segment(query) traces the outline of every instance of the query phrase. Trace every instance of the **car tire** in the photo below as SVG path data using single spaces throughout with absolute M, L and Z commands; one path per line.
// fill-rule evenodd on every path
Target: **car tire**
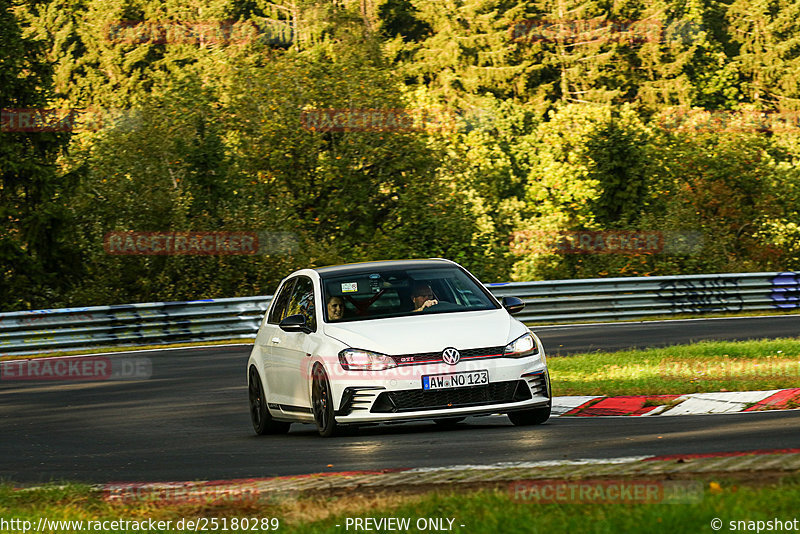
M 335 420 L 333 402 L 330 385 L 327 374 L 322 365 L 317 364 L 314 368 L 312 374 L 312 409 L 316 426 L 321 437 L 330 437 L 336 435 L 339 430 L 339 428 Z
M 251 368 L 248 382 L 251 421 L 255 432 L 259 435 L 263 435 L 287 433 L 292 423 L 277 421 L 273 419 L 267 407 L 266 399 L 260 378 L 255 368 Z
M 452 417 L 450 418 L 444 418 L 434 419 L 434 423 L 441 427 L 446 428 L 450 428 L 454 427 L 459 423 L 466 419 L 466 417 Z
M 549 404 L 545 407 L 528 410 L 509 412 L 507 415 L 512 423 L 517 426 L 528 426 L 541 424 L 547 421 L 551 414 L 551 407 Z

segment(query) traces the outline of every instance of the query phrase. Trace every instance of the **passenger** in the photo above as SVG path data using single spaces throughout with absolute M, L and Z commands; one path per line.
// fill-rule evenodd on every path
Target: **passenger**
M 341 320 L 344 316 L 344 302 L 342 298 L 337 296 L 329 298 L 327 305 L 328 318 L 330 321 Z
M 414 307 L 414 312 L 419 312 L 425 309 L 438 304 L 439 302 L 436 298 L 430 285 L 423 283 L 416 283 L 412 291 L 412 299 Z

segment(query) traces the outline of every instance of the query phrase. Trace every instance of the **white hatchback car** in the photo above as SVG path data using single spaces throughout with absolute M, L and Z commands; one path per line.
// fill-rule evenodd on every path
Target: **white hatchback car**
M 505 296 L 500 303 L 466 268 L 444 259 L 373 262 L 299 270 L 282 281 L 261 324 L 247 366 L 251 418 L 256 434 L 285 433 L 292 422 L 315 423 L 322 436 L 331 436 L 342 426 L 431 419 L 444 426 L 456 423 L 468 416 L 506 413 L 515 425 L 539 424 L 550 418 L 551 390 L 544 350 L 537 336 L 511 315 L 525 306 L 520 299 Z

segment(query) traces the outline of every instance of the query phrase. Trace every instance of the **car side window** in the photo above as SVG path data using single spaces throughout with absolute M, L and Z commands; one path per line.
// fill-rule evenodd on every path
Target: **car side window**
M 298 278 L 291 295 L 285 316 L 300 314 L 304 315 L 306 319 L 306 324 L 310 327 L 312 331 L 316 331 L 316 319 L 313 283 L 311 279 L 304 276 Z
M 281 288 L 278 294 L 274 297 L 276 301 L 271 311 L 268 319 L 268 323 L 273 324 L 277 324 L 287 315 L 285 312 L 294 286 L 297 279 L 295 278 L 286 282 Z

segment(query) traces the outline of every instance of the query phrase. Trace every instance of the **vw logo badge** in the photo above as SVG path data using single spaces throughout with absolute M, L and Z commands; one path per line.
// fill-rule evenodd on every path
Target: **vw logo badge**
M 459 362 L 460 358 L 460 354 L 458 350 L 454 348 L 447 348 L 442 352 L 443 361 L 448 364 L 455 365 Z

